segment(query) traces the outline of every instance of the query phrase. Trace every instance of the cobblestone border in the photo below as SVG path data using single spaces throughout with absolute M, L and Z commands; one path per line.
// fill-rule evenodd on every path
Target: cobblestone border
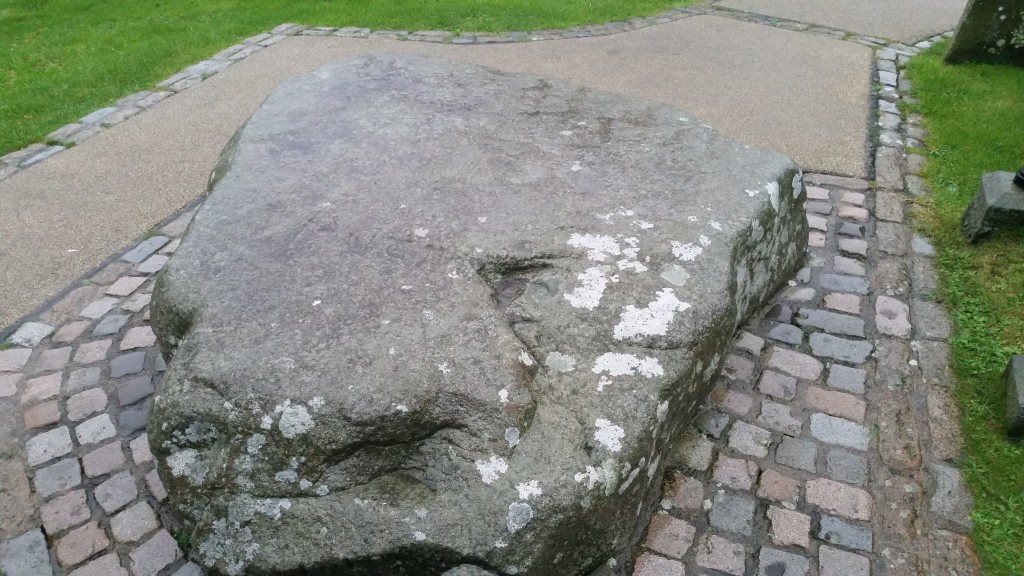
M 126 96 L 48 134 L 44 143 L 34 143 L 0 157 L 0 181 L 87 140 L 106 129 L 136 115 L 166 98 L 195 86 L 249 56 L 290 36 L 334 36 L 348 38 L 392 39 L 407 41 L 472 45 L 530 42 L 604 36 L 627 32 L 699 15 L 713 15 L 854 42 L 873 48 L 885 47 L 903 52 L 913 48 L 902 44 L 890 44 L 887 40 L 865 35 L 860 35 L 834 28 L 812 25 L 788 19 L 744 12 L 712 5 L 688 5 L 670 9 L 656 15 L 602 24 L 533 31 L 515 31 L 498 34 L 475 33 L 471 32 L 454 35 L 450 32 L 429 30 L 414 31 L 349 27 L 308 27 L 291 23 L 285 23 L 227 48 L 207 59 L 192 65 L 156 84 L 155 89 L 137 92 Z

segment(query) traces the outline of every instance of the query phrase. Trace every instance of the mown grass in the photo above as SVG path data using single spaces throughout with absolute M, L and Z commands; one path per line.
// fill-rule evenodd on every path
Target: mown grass
M 242 39 L 286 22 L 325 26 L 357 26 L 414 30 L 435 29 L 492 32 L 552 28 L 619 20 L 655 13 L 688 0 L 203 0 L 149 0 L 114 2 L 107 0 L 0 0 L 0 154 L 43 139 L 49 132 L 130 93 L 147 88 L 185 66 L 197 62 Z
M 1010 354 L 1024 354 L 1024 231 L 1003 232 L 976 245 L 966 246 L 960 232 L 960 216 L 979 186 L 981 174 L 991 171 L 1015 171 L 1024 166 L 1024 68 L 981 65 L 946 66 L 941 60 L 946 45 L 940 45 L 909 61 L 908 69 L 919 104 L 913 108 L 923 114 L 929 134 L 925 177 L 933 193 L 917 203 L 916 224 L 936 245 L 941 298 L 955 323 L 955 336 L 951 339 L 953 366 L 957 381 L 956 392 L 962 411 L 962 424 L 966 445 L 963 469 L 975 503 L 972 535 L 986 576 L 1018 576 L 1024 573 L 1024 446 L 1006 441 L 1006 392 L 1001 376 Z

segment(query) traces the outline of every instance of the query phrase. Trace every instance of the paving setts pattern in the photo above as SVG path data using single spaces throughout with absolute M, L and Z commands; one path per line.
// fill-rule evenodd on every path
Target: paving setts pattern
M 807 266 L 738 334 L 719 380 L 694 427 L 679 445 L 679 463 L 667 470 L 662 505 L 653 518 L 632 572 L 637 576 L 697 574 L 845 576 L 979 573 L 968 537 L 971 503 L 956 465 L 961 449 L 956 406 L 949 394 L 948 347 L 950 324 L 941 307 L 928 300 L 935 287 L 932 247 L 908 228 L 908 199 L 929 193 L 918 175 L 925 159 L 904 150 L 922 146 L 926 136 L 919 117 L 902 118 L 896 105 L 910 87 L 901 70 L 907 59 L 940 37 L 911 46 L 855 37 L 877 50 L 879 144 L 874 154 L 877 189 L 858 179 L 808 174 L 808 220 L 811 225 Z M 173 254 L 193 212 L 189 210 L 140 243 L 16 330 L 0 357 L 0 568 L 6 576 L 72 575 L 191 576 L 202 574 L 173 537 L 165 490 L 157 477 L 145 430 L 149 407 L 165 368 L 147 319 L 154 276 Z M 440 33 L 282 27 L 250 39 L 165 81 L 163 91 L 130 96 L 112 108 L 92 114 L 62 136 L 88 133 L 140 110 L 291 34 L 394 35 L 429 41 L 471 42 L 522 41 L 519 36 L 460 38 Z M 802 24 L 737 13 L 735 17 L 812 33 L 836 34 Z M 589 28 L 530 35 L 530 40 L 594 34 Z M 655 18 L 606 25 L 601 34 L 659 22 Z

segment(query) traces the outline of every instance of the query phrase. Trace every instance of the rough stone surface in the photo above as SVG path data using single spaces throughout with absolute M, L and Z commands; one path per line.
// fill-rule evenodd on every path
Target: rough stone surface
M 182 556 L 181 552 L 172 536 L 165 530 L 160 530 L 154 536 L 130 553 L 131 569 L 133 576 L 155 576 L 164 568 Z
M 69 458 L 43 468 L 36 470 L 33 480 L 33 484 L 38 495 L 44 498 L 81 484 L 81 471 L 77 460 Z
M 812 333 L 808 339 L 815 356 L 843 361 L 855 364 L 861 364 L 865 362 L 874 348 L 871 344 L 862 340 L 849 340 L 822 333 Z
M 695 533 L 695 528 L 687 522 L 665 514 L 657 514 L 651 520 L 645 547 L 666 556 L 679 559 L 686 553 L 692 544 Z
M 171 364 L 152 414 L 151 443 L 178 513 L 197 528 L 192 540 L 202 562 L 236 572 L 296 569 L 299 564 L 367 569 L 415 555 L 421 570 L 445 569 L 466 561 L 530 572 L 555 561 L 568 573 L 621 551 L 653 508 L 662 457 L 709 387 L 737 327 L 798 267 L 807 234 L 799 172 L 787 159 L 721 139 L 677 110 L 536 77 L 512 75 L 414 56 L 373 55 L 332 64 L 281 85 L 238 134 L 213 172 L 211 192 L 157 283 L 152 306 L 153 324 Z M 326 537 L 356 527 L 367 537 L 325 544 Z M 682 206 L 720 206 L 728 191 L 736 198 L 721 213 Z M 376 512 L 377 493 L 388 493 L 389 515 Z M 544 506 L 528 498 L 534 484 L 543 491 Z M 620 191 L 613 198 L 592 194 L 595 188 Z M 685 374 L 693 385 L 667 387 Z M 412 531 L 402 518 L 419 518 Z
M 21 326 L 9 337 L 8 341 L 15 346 L 33 347 L 37 345 L 54 331 L 54 327 L 38 322 L 27 322 Z
M 698 566 L 718 570 L 734 576 L 744 576 L 746 552 L 742 544 L 728 540 L 719 536 L 711 535 L 704 535 L 698 545 L 695 559 Z
M 969 0 L 960 21 L 945 58 L 948 63 L 964 63 L 968 62 L 994 64 L 1006 64 L 1024 67 L 1024 11 L 1019 4 L 1000 0 Z
M 758 574 L 777 576 L 807 576 L 810 565 L 809 558 L 788 552 L 767 547 L 762 547 L 759 555 Z
M 848 447 L 863 451 L 867 449 L 870 439 L 870 434 L 867 428 L 859 424 L 843 419 L 819 413 L 811 414 L 810 423 L 811 434 L 817 439 L 829 443 Z
M 41 530 L 33 529 L 9 541 L 0 540 L 0 569 L 6 576 L 52 576 L 53 572 L 50 563 L 46 540 Z
M 739 494 L 723 491 L 718 491 L 714 498 L 709 516 L 711 526 L 725 531 L 750 536 L 753 529 L 754 514 L 757 504 L 756 500 L 749 495 Z
M 823 541 L 853 549 L 871 552 L 873 545 L 873 536 L 871 530 L 853 525 L 841 519 L 827 515 L 821 515 L 818 536 Z

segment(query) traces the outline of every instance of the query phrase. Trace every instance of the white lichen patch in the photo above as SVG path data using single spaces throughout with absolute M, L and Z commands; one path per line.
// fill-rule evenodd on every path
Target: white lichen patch
M 495 549 L 496 548 L 504 548 L 508 546 L 508 543 L 506 542 L 502 539 L 497 539 L 494 544 Z
M 507 427 L 504 436 L 510 448 L 514 448 L 519 444 L 520 440 L 520 430 L 516 427 Z
M 751 190 L 749 189 L 745 191 L 748 195 L 748 196 L 753 197 L 760 193 L 760 190 Z
M 500 457 L 492 455 L 488 460 L 476 460 L 475 464 L 481 476 L 482 481 L 486 484 L 490 484 L 497 480 L 500 474 L 504 473 L 509 469 L 506 461 Z
M 508 402 L 509 394 L 507 389 L 501 389 L 498 393 L 500 403 L 504 404 Z
M 528 500 L 533 497 L 542 495 L 543 492 L 538 480 L 531 480 L 527 482 L 517 484 L 516 487 L 520 499 L 524 500 Z
M 698 256 L 703 252 L 703 248 L 692 243 L 688 243 L 684 244 L 677 241 L 672 241 L 671 243 L 673 255 L 683 261 L 695 261 Z
M 209 470 L 209 464 L 199 458 L 199 452 L 195 449 L 191 448 L 187 448 L 174 453 L 167 457 L 166 463 L 173 477 L 184 477 L 191 483 L 195 485 L 200 485 L 204 483 Z
M 535 363 L 533 359 L 527 351 L 524 350 L 520 352 L 518 357 L 519 361 L 524 365 L 529 367 L 534 365 Z
M 313 486 L 313 483 L 307 479 L 301 479 L 299 483 L 299 485 L 300 489 L 304 491 L 307 490 Z
M 578 171 L 583 170 L 583 167 L 581 166 L 579 161 L 575 161 L 573 165 L 569 169 L 574 172 Z
M 621 441 L 624 437 L 625 433 L 623 429 L 619 426 L 614 424 L 608 420 L 599 418 L 595 420 L 595 424 L 596 430 L 592 438 L 613 453 L 621 450 L 622 446 Z
M 251 455 L 256 455 L 266 443 L 266 437 L 262 434 L 257 433 L 251 436 L 247 441 L 247 452 Z
M 632 305 L 627 305 L 621 314 L 619 323 L 614 327 L 614 337 L 618 340 L 655 335 L 666 335 L 669 327 L 674 318 L 675 313 L 685 311 L 691 307 L 690 303 L 680 302 L 671 288 L 664 288 L 657 293 L 656 299 L 643 308 L 638 308 Z
M 714 221 L 710 221 L 709 224 L 712 228 L 718 231 L 722 231 L 723 230 L 722 225 L 718 222 Z
M 279 482 L 286 483 L 292 483 L 298 481 L 298 475 L 296 470 L 289 469 L 280 471 L 275 474 L 275 480 Z
M 315 493 L 319 496 L 325 496 L 329 494 L 329 487 L 325 485 L 319 485 L 315 491 Z
M 633 221 L 631 225 L 636 226 L 642 229 L 651 229 L 655 225 L 647 221 L 638 219 Z
M 569 130 L 564 130 L 559 132 L 559 134 L 563 136 L 569 136 L 573 135 L 573 131 Z
M 478 217 L 477 219 L 479 223 L 486 223 L 487 221 L 487 217 Z
M 799 198 L 803 190 L 802 172 L 797 171 L 792 180 L 793 198 Z
M 325 404 L 324 398 L 320 396 L 316 396 L 309 401 L 308 405 L 314 412 L 318 412 Z
M 605 235 L 583 234 L 573 233 L 567 243 L 571 246 L 578 249 L 586 250 L 588 259 L 599 262 L 603 262 L 608 260 L 609 256 L 617 256 L 621 254 L 621 250 L 619 245 L 615 238 Z
M 426 534 L 420 531 L 414 531 L 412 534 L 414 540 L 417 541 L 422 541 L 426 540 Z
M 292 404 L 290 400 L 286 400 L 282 403 L 275 407 L 274 412 L 281 414 L 278 423 L 278 427 L 282 434 L 285 438 L 292 439 L 305 433 L 314 427 L 314 422 L 306 407 L 300 404 Z
M 596 359 L 592 372 L 596 374 L 606 373 L 613 377 L 639 374 L 648 378 L 665 375 L 657 358 L 651 357 L 641 358 L 631 354 L 609 352 L 601 355 Z
M 437 367 L 442 373 L 447 374 L 451 372 L 452 370 L 446 361 L 441 363 L 437 364 Z
M 618 482 L 618 475 L 614 459 L 609 458 L 604 461 L 601 466 L 596 466 L 587 465 L 585 471 L 574 475 L 574 479 L 577 483 L 586 482 L 588 490 L 592 490 L 598 484 L 604 484 L 606 494 L 612 494 Z
M 669 264 L 664 267 L 660 275 L 660 277 L 676 286 L 682 287 L 686 284 L 689 278 L 689 273 L 682 267 L 676 264 Z
M 533 517 L 533 509 L 526 503 L 516 502 L 509 505 L 506 525 L 510 533 L 514 533 L 526 526 Z
M 711 241 L 708 237 L 704 235 L 700 235 L 698 239 L 700 244 L 705 247 L 710 246 L 711 242 Z
M 573 371 L 575 367 L 576 360 L 572 357 L 556 351 L 547 356 L 545 363 L 548 368 L 557 372 L 566 373 Z
M 429 229 L 423 228 L 418 228 L 414 229 L 414 235 L 422 238 L 427 236 L 429 232 Z
M 665 400 L 659 404 L 656 410 L 656 419 L 659 424 L 664 422 L 666 418 L 668 411 L 669 405 L 669 401 Z
M 395 409 L 400 412 L 405 413 L 409 412 L 409 408 L 407 405 L 403 404 L 395 404 Z
M 777 211 L 779 210 L 779 200 L 780 188 L 778 182 L 772 182 L 766 185 L 766 189 L 769 195 L 770 202 L 774 210 Z
M 645 272 L 649 269 L 645 265 L 635 260 L 625 259 L 617 261 L 617 265 L 620 270 L 632 270 L 639 273 Z
M 580 283 L 572 293 L 562 294 L 572 307 L 593 310 L 598 306 L 608 283 L 605 273 L 606 267 L 600 266 L 590 268 L 576 276 Z

